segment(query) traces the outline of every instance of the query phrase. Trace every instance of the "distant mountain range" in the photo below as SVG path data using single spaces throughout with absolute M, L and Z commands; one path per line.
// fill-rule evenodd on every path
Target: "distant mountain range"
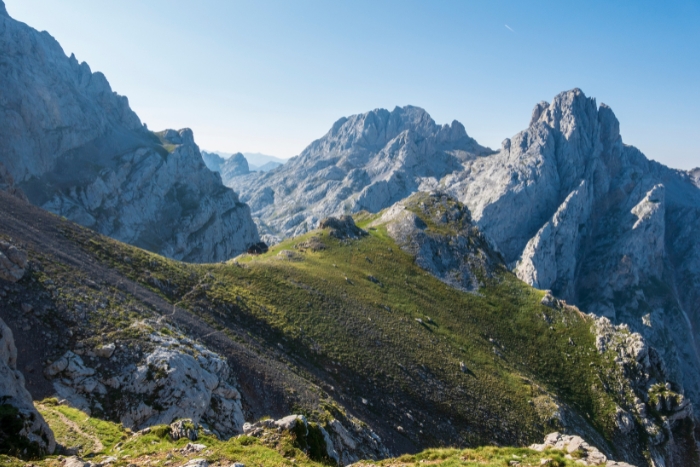
M 286 160 L 258 153 L 228 153 L 217 151 L 202 151 L 202 156 L 208 168 L 214 171 L 221 172 L 221 168 L 224 163 L 235 155 L 240 154 L 246 159 L 249 171 L 253 171 L 266 172 L 274 169 L 284 164 Z

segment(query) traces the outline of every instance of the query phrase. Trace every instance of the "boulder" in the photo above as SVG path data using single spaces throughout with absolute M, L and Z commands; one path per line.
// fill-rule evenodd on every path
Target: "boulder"
M 0 279 L 12 282 L 17 282 L 23 278 L 27 268 L 28 263 L 27 254 L 25 251 L 18 248 L 14 245 L 4 241 L 0 241 Z
M 323 220 L 319 224 L 319 228 L 324 229 L 329 229 L 329 235 L 339 239 L 356 239 L 367 235 L 367 232 L 356 226 L 352 217 L 348 215 L 344 215 L 339 218 L 333 217 L 329 217 Z

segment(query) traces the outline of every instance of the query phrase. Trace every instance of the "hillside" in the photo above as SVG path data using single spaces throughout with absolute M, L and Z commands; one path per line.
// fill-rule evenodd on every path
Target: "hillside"
M 274 172 L 237 177 L 230 183 L 250 205 L 262 237 L 272 242 L 314 229 L 323 217 L 367 210 L 375 214 L 419 190 L 441 190 L 468 206 L 476 225 L 502 257 L 507 267 L 525 282 L 541 290 L 547 290 L 588 312 L 628 325 L 632 331 L 642 334 L 660 353 L 672 379 L 683 383 L 687 395 L 697 407 L 700 402 L 700 267 L 700 193 L 697 171 L 674 170 L 647 158 L 638 149 L 623 142 L 619 122 L 610 107 L 586 96 L 579 88 L 557 94 L 551 102 L 538 102 L 526 130 L 504 140 L 499 151 L 486 150 L 469 137 L 459 123 L 437 126 L 424 110 L 413 107 L 374 111 L 339 120 L 325 136 L 309 145 L 302 154 Z
M 93 72 L 87 64 L 65 54 L 58 42 L 48 32 L 40 32 L 8 16 L 4 4 L 0 0 L 0 121 L 0 162 L 32 203 L 117 239 L 176 259 L 198 262 L 227 260 L 259 240 L 247 206 L 239 201 L 235 193 L 223 185 L 219 176 L 206 169 L 190 129 L 164 131 L 156 135 L 147 129 L 129 106 L 127 98 L 113 92 L 105 76 L 99 72 Z
M 464 241 L 473 258 L 488 256 L 491 260 L 466 263 L 479 285 L 477 294 L 461 291 L 420 269 L 408 246 L 393 239 L 392 219 L 362 214 L 356 219 L 368 232 L 350 240 L 336 224 L 281 243 L 261 256 L 244 256 L 225 264 L 195 265 L 178 262 L 114 241 L 2 194 L 0 237 L 28 251 L 28 275 L 15 284 L 5 282 L 0 317 L 13 329 L 19 351 L 17 363 L 35 400 L 56 394 L 95 416 L 121 422 L 134 430 L 180 418 L 195 418 L 226 438 L 240 431 L 240 422 L 301 413 L 335 433 L 351 433 L 354 448 L 340 452 L 345 462 L 442 446 L 529 445 L 555 429 L 571 430 L 583 435 L 611 457 L 642 466 L 662 457 L 668 466 L 695 463 L 693 425 L 678 381 L 656 390 L 666 379 L 655 352 L 636 335 L 597 320 L 551 298 L 523 283 L 498 262 L 499 257 L 481 238 L 465 208 L 446 197 L 427 195 L 409 200 L 399 208 L 415 214 L 417 230 L 405 238 Z M 228 410 L 209 410 L 224 403 Z M 187 359 L 188 348 L 197 362 Z M 203 377 L 204 386 L 192 383 Z

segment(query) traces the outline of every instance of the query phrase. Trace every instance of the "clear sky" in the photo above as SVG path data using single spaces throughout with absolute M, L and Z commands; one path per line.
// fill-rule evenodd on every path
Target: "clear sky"
M 532 1 L 290 0 L 273 1 L 193 0 L 4 0 L 10 15 L 56 37 L 66 51 L 89 63 L 93 71 L 104 71 L 114 90 L 128 97 L 132 107 L 151 129 L 191 127 L 201 148 L 212 150 L 260 152 L 286 158 L 298 154 L 309 142 L 322 136 L 338 118 L 382 107 L 411 104 L 425 108 L 439 124 L 459 120 L 479 143 L 498 148 L 502 140 L 525 128 L 534 105 L 574 86 L 612 107 L 620 120 L 623 139 L 662 163 L 685 169 L 700 166 L 700 0 L 649 1 L 643 0 Z

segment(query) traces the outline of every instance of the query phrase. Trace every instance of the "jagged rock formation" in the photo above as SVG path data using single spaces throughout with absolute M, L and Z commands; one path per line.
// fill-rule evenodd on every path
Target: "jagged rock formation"
M 323 453 L 311 453 L 317 455 L 321 454 L 329 460 L 340 466 L 344 466 L 354 463 L 361 459 L 383 459 L 391 455 L 382 442 L 380 437 L 365 425 L 354 419 L 348 419 L 349 427 L 344 426 L 339 420 L 333 419 L 323 424 L 309 423 L 304 415 L 291 415 L 277 420 L 271 419 L 266 419 L 253 423 L 246 423 L 243 428 L 243 432 L 247 435 L 262 438 L 266 444 L 274 444 L 275 438 L 280 436 L 269 431 L 292 431 L 297 433 L 297 442 L 303 442 L 308 444 L 317 443 L 323 447 Z
M 224 162 L 221 166 L 221 172 L 222 180 L 227 181 L 235 177 L 242 175 L 246 175 L 250 173 L 249 165 L 245 157 L 240 153 L 236 153 Z
M 259 239 L 247 208 L 232 191 L 223 186 L 219 176 L 206 170 L 190 130 L 166 131 L 159 138 L 148 130 L 129 107 L 127 99 L 113 92 L 103 74 L 92 72 L 86 63 L 79 63 L 74 56 L 66 57 L 59 44 L 46 32 L 41 33 L 8 17 L 3 4 L 0 13 L 0 46 L 6 59 L 0 63 L 0 118 L 4 123 L 0 128 L 0 161 L 32 203 L 118 239 L 174 258 L 200 262 L 225 260 L 245 250 L 247 245 Z
M 468 205 L 477 224 L 496 246 L 521 279 L 539 288 L 547 289 L 588 311 L 628 324 L 633 331 L 641 332 L 662 355 L 672 380 L 682 383 L 693 403 L 700 403 L 700 363 L 696 329 L 700 321 L 700 194 L 692 172 L 673 170 L 648 159 L 637 149 L 622 143 L 618 122 L 610 108 L 603 104 L 599 107 L 579 89 L 557 95 L 551 104 L 543 102 L 535 107 L 529 128 L 504 142 L 499 153 L 466 162 L 463 171 L 447 176 L 442 182 L 450 192 Z
M 44 372 L 47 377 L 52 379 L 57 396 L 87 413 L 107 411 L 110 418 L 119 419 L 124 426 L 135 429 L 161 424 L 169 424 L 178 419 L 190 419 L 195 424 L 201 423 L 224 439 L 241 433 L 244 422 L 240 394 L 233 386 L 228 365 L 222 357 L 190 339 L 178 334 L 175 330 L 156 322 L 143 322 L 133 325 L 145 334 L 139 351 L 112 344 L 94 349 L 82 348 L 67 352 L 47 367 Z M 86 365 L 81 355 L 102 362 L 111 363 L 94 367 Z M 161 332 L 167 328 L 167 335 Z
M 284 237 L 297 235 L 317 227 L 319 220 L 327 217 L 366 210 L 376 212 L 389 206 L 418 190 L 437 186 L 439 180 L 447 174 L 461 170 L 463 161 L 491 153 L 489 149 L 480 146 L 468 136 L 463 126 L 456 121 L 449 125 L 438 126 L 423 109 L 409 106 L 388 111 L 380 109 L 338 120 L 324 137 L 312 143 L 298 156 L 272 172 L 250 174 L 227 181 L 251 207 L 255 217 L 260 221 L 261 233 L 271 236 Z
M 434 193 L 419 193 L 397 203 L 386 211 L 373 225 L 385 225 L 390 236 L 407 252 L 413 256 L 419 266 L 444 282 L 458 289 L 470 292 L 478 289 L 481 284 L 479 277 L 488 277 L 502 265 L 502 259 L 489 245 L 485 238 L 473 223 L 468 209 L 462 204 L 444 194 Z
M 24 378 L 21 372 L 17 370 L 17 351 L 12 332 L 2 319 L 0 319 L 0 421 L 0 453 L 7 453 L 18 456 L 49 454 L 54 452 L 56 445 L 53 433 L 41 415 L 34 407 L 31 396 L 25 388 Z

